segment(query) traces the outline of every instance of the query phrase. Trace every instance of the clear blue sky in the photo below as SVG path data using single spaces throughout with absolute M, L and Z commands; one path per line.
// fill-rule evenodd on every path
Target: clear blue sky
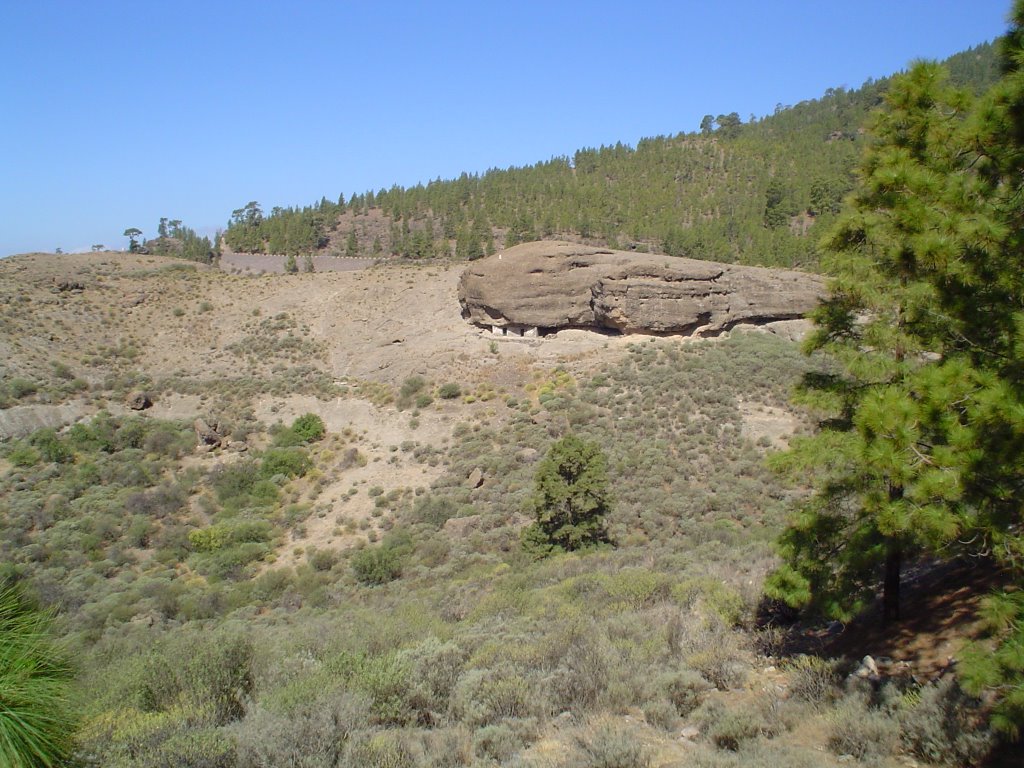
M 84 249 L 95 243 L 124 248 L 123 229 L 137 226 L 151 237 L 161 216 L 179 219 L 203 233 L 225 225 L 232 210 L 256 199 L 265 207 L 307 204 L 326 197 L 542 161 L 583 148 L 696 129 L 706 113 L 770 114 L 775 106 L 818 97 L 829 87 L 851 87 L 902 69 L 914 58 L 942 58 L 1005 32 L 1010 0 L 689 1 L 585 2 L 345 2 L 84 0 L 0 0 L 0 255 L 33 250 Z

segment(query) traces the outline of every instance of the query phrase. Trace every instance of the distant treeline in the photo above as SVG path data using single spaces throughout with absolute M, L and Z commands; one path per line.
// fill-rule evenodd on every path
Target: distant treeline
M 217 254 L 217 248 L 208 237 L 200 236 L 192 229 L 183 225 L 182 221 L 164 217 L 159 220 L 157 238 L 145 242 L 145 251 L 161 255 L 171 256 L 208 264 L 212 262 Z
M 817 267 L 817 231 L 838 212 L 844 195 L 852 188 L 854 169 L 864 141 L 861 129 L 870 111 L 879 105 L 889 78 L 868 82 L 858 89 L 830 88 L 823 97 L 791 106 L 779 104 L 772 115 L 744 123 L 738 113 L 704 117 L 697 132 L 641 139 L 635 147 L 619 144 L 578 150 L 572 157 L 558 157 L 529 166 L 462 174 L 460 178 L 343 196 L 301 208 L 275 208 L 266 216 L 255 200 L 233 212 L 223 240 L 234 251 L 300 254 L 317 252 L 351 256 L 446 257 L 473 259 L 518 242 L 560 236 L 614 247 L 654 251 L 695 258 L 771 266 Z M 997 68 L 992 44 L 984 44 L 948 59 L 954 82 L 980 92 L 996 80 Z

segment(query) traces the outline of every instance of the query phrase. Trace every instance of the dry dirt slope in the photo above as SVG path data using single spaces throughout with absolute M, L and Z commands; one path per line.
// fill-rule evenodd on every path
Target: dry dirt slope
M 62 362 L 95 385 L 110 373 L 132 367 L 157 378 L 174 374 L 205 376 L 237 374 L 253 324 L 286 312 L 297 324 L 304 338 L 322 345 L 323 355 L 315 362 L 331 375 L 397 384 L 410 374 L 458 376 L 494 365 L 486 358 L 491 340 L 461 319 L 455 289 L 462 265 L 383 266 L 361 271 L 289 275 L 237 276 L 167 258 L 117 253 L 61 255 L 29 254 L 0 261 L 0 348 L 4 377 L 51 378 L 53 362 Z M 607 346 L 608 338 L 570 334 L 531 346 L 521 341 L 502 345 L 502 354 L 518 361 L 553 360 L 564 354 L 589 353 Z
M 29 381 L 36 392 L 8 400 L 0 413 L 0 438 L 16 436 L 44 426 L 60 427 L 104 409 L 123 413 L 125 393 L 141 388 L 153 394 L 152 416 L 190 420 L 198 417 L 231 422 L 246 413 L 265 426 L 309 412 L 319 413 L 332 433 L 348 433 L 347 444 L 359 449 L 365 464 L 340 470 L 316 489 L 293 488 L 293 498 L 319 505 L 302 540 L 296 540 L 282 555 L 312 543 L 340 547 L 353 540 L 352 526 L 380 525 L 366 489 L 398 490 L 428 487 L 442 469 L 412 460 L 404 445 L 445 446 L 456 423 L 467 418 L 502 419 L 505 409 L 497 406 L 503 393 L 520 390 L 534 375 L 561 365 L 581 373 L 620 351 L 628 341 L 574 330 L 541 340 L 495 339 L 462 320 L 455 290 L 462 265 L 382 266 L 362 271 L 289 275 L 239 276 L 162 257 L 115 253 L 62 255 L 30 254 L 0 261 L 0 370 L 5 384 Z M 392 399 L 409 376 L 424 378 L 427 390 L 452 381 L 471 397 L 447 401 L 439 398 L 416 416 L 395 406 Z M 218 452 L 196 458 L 206 468 L 238 456 Z M 357 539 L 370 530 L 360 526 Z

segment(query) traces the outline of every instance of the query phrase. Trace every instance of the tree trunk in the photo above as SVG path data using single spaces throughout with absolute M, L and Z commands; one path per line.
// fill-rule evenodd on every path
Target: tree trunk
M 883 589 L 883 622 L 898 621 L 900 617 L 900 589 L 902 552 L 899 544 L 891 543 L 888 549 L 885 564 L 885 573 Z
M 885 571 L 883 586 L 883 623 L 887 624 L 900 619 L 900 591 L 902 556 L 902 548 L 898 539 L 892 538 L 887 538 L 886 545 Z M 894 503 L 902 499 L 904 491 L 902 485 L 891 484 L 888 490 L 889 500 Z

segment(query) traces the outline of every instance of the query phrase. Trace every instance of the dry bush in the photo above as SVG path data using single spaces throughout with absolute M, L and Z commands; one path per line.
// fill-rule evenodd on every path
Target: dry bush
M 649 768 L 651 764 L 651 756 L 649 751 L 643 744 L 638 734 L 633 730 L 614 722 L 602 721 L 592 725 L 575 736 L 575 753 L 569 757 L 566 768 Z
M 698 708 L 703 702 L 706 695 L 713 687 L 700 673 L 693 670 L 684 669 L 677 671 L 663 673 L 657 680 L 657 688 L 673 706 L 678 716 L 685 717 Z
M 834 701 L 839 693 L 838 685 L 840 681 L 836 662 L 813 656 L 800 655 L 785 666 L 789 676 L 789 690 L 795 698 L 816 706 L 826 705 Z
M 585 626 L 574 626 L 564 636 L 558 639 L 556 646 L 565 649 L 556 662 L 550 677 L 550 686 L 554 708 L 559 711 L 578 713 L 594 708 L 608 687 L 612 668 L 616 661 L 614 650 L 596 624 Z
M 749 654 L 744 636 L 726 627 L 713 616 L 699 622 L 692 622 L 686 626 L 680 645 L 686 664 L 700 673 L 703 677 L 720 690 L 726 690 L 740 686 L 745 681 L 750 668 Z
M 319 697 L 309 699 L 286 711 L 273 711 L 257 706 L 250 710 L 244 719 L 233 728 L 240 762 L 253 768 L 274 768 L 285 765 L 307 768 L 332 768 L 337 765 L 352 732 L 367 725 L 369 721 L 369 701 L 342 689 L 337 689 Z
M 831 714 L 828 747 L 837 755 L 851 755 L 862 762 L 871 763 L 879 763 L 893 754 L 898 743 L 899 735 L 899 726 L 896 720 L 883 711 L 868 706 L 866 699 L 858 695 L 853 695 L 844 700 Z
M 494 669 L 473 669 L 463 674 L 455 687 L 452 698 L 452 713 L 456 719 L 472 727 L 477 727 L 500 722 L 507 719 L 520 719 L 545 716 L 551 708 L 538 681 L 515 669 L 498 668 Z
M 716 747 L 731 751 L 737 751 L 749 742 L 762 738 L 773 738 L 787 730 L 786 725 L 780 716 L 778 702 L 774 697 L 764 696 L 752 701 L 747 701 L 735 706 L 728 707 L 720 700 L 713 700 L 701 707 L 694 716 L 701 730 Z
M 993 746 L 994 741 L 992 732 L 983 721 L 981 702 L 965 693 L 953 677 L 948 677 L 936 683 L 924 686 L 901 707 L 896 710 L 901 729 L 900 740 L 905 749 L 920 758 L 938 765 L 978 765 Z
M 400 733 L 389 731 L 356 733 L 349 741 L 341 765 L 345 768 L 416 768 L 413 752 Z
M 675 705 L 663 697 L 649 700 L 643 704 L 642 709 L 645 721 L 651 726 L 667 732 L 673 731 L 678 724 L 680 719 Z

